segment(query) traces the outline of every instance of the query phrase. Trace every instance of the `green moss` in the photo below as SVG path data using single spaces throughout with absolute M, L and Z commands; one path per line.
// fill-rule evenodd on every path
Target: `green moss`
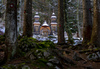
M 53 36 L 52 36 L 47 37 L 50 38 L 57 38 Z
M 41 58 L 37 60 L 40 62 L 47 63 L 49 61 L 46 59 Z
M 43 67 L 41 68 L 48 66 L 46 64 L 47 60 L 45 59 L 39 59 L 35 61 L 34 60 L 33 65 L 40 68 Z
M 72 49 L 72 46 L 67 47 L 70 49 Z
M 16 69 L 16 66 L 12 65 L 6 65 L 4 66 L 3 67 L 3 68 L 8 69 Z
M 92 49 L 83 49 L 85 50 L 81 50 L 80 53 L 92 52 L 94 50 Z
M 18 44 L 20 45 L 18 45 L 20 49 L 24 52 L 28 52 L 29 51 L 33 48 L 35 48 L 36 44 L 36 42 L 37 40 L 31 37 L 23 37 L 19 40 Z
M 92 58 L 93 55 L 91 54 L 90 53 L 89 58 Z
M 55 44 L 53 42 L 49 41 L 44 41 L 37 44 L 38 46 L 36 47 L 40 49 L 47 48 L 55 48 Z
M 34 53 L 35 56 L 38 56 L 39 53 L 41 53 L 43 55 L 43 52 L 47 51 L 48 49 L 55 48 L 55 44 L 52 42 L 51 41 L 42 41 L 42 42 L 37 41 L 37 40 L 31 37 L 19 37 L 19 39 L 18 39 L 19 41 L 18 41 L 18 51 L 17 51 L 19 53 L 19 56 L 23 55 L 22 56 L 25 56 L 25 55 L 27 52 L 30 52 L 31 50 L 34 50 L 32 51 Z M 37 50 L 38 52 L 36 52 Z M 33 51 L 34 51 L 34 52 Z

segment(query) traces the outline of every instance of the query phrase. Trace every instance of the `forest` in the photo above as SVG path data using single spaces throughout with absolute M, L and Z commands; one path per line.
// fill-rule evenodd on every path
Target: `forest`
M 100 69 L 100 30 L 99 20 L 100 14 L 100 0 L 0 0 L 0 69 Z

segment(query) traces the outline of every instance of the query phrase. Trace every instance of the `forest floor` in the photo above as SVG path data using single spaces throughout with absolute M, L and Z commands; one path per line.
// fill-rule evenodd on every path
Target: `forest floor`
M 89 49 L 83 48 L 81 44 L 76 46 L 70 47 L 69 45 L 69 49 L 66 45 L 59 46 L 57 47 L 61 52 L 62 50 L 62 53 L 65 58 L 69 58 L 71 60 L 75 63 L 75 65 L 71 65 L 67 63 L 63 62 L 62 61 L 63 67 L 65 69 L 100 69 L 100 59 L 98 58 L 90 59 L 87 58 L 88 55 L 90 55 L 90 58 L 93 58 L 91 54 L 96 52 L 98 51 L 91 49 L 93 50 Z
M 48 66 L 43 64 L 42 63 L 40 67 L 40 63 L 36 62 L 32 62 L 32 60 L 27 59 L 24 57 L 14 59 L 11 61 L 6 64 L 17 65 L 22 66 L 23 65 L 27 65 L 32 69 L 57 69 L 61 68 L 59 69 L 100 69 L 100 59 L 99 58 L 95 59 L 96 58 L 92 59 L 88 59 L 87 57 L 89 54 L 91 58 L 92 57 L 91 53 L 94 53 L 99 51 L 99 49 L 97 50 L 98 49 L 93 50 L 95 49 L 86 49 L 85 47 L 83 48 L 81 44 L 80 44 L 76 46 L 66 45 L 56 45 L 56 49 L 53 51 L 56 52 L 56 56 L 57 55 L 60 62 L 61 66 L 60 65 L 59 68 L 54 68 L 50 67 L 52 68 L 48 68 Z M 16 68 L 19 69 L 21 68 Z

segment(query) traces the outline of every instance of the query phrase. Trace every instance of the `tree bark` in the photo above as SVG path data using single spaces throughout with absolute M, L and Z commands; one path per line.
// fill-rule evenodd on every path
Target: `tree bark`
M 78 33 L 80 40 L 82 38 L 81 35 L 80 23 L 79 16 L 79 12 L 80 0 L 77 0 L 77 21 Z
M 95 45 L 96 46 L 100 47 L 100 0 L 94 0 L 94 9 L 93 13 L 94 11 L 93 22 L 93 27 L 91 39 L 91 44 Z
M 63 0 L 58 0 L 58 44 L 62 44 L 65 43 L 64 32 L 64 17 L 63 4 Z
M 64 0 L 63 4 L 64 2 L 64 21 L 65 25 L 64 23 L 65 27 L 65 31 L 67 32 L 68 38 L 68 42 L 73 43 L 72 40 L 73 42 L 72 33 L 69 26 L 68 19 L 67 11 L 68 9 L 67 4 L 67 0 Z
M 32 35 L 32 0 L 25 0 L 24 3 L 24 21 L 23 32 L 23 36 L 31 37 Z
M 17 0 L 7 0 L 6 11 L 6 20 L 5 24 L 6 22 L 5 27 L 5 40 L 7 48 L 6 52 L 7 60 L 8 60 L 12 59 L 10 58 L 13 57 L 16 51 L 17 35 Z
M 83 44 L 85 44 L 89 43 L 91 39 L 92 29 L 92 17 L 91 8 L 91 4 L 90 0 L 83 0 Z

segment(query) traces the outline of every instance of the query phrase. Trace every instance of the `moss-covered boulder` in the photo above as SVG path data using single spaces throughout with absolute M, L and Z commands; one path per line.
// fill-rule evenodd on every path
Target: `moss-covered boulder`
M 23 52 L 27 52 L 31 50 L 31 49 L 36 47 L 37 45 L 36 46 L 37 43 L 36 42 L 37 40 L 31 37 L 22 37 L 18 42 L 18 46 Z

